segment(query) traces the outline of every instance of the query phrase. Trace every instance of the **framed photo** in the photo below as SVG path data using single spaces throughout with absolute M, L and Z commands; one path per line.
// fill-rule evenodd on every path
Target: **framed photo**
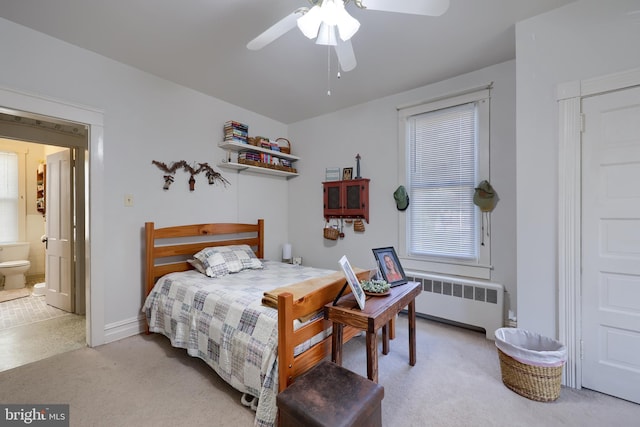
M 393 287 L 407 283 L 408 281 L 395 251 L 394 247 L 387 247 L 383 248 L 372 249 L 378 264 L 381 273 L 386 281 Z
M 365 302 L 366 298 L 363 290 L 358 280 L 356 275 L 351 266 L 346 256 L 342 256 L 342 258 L 338 261 L 343 270 L 349 285 L 361 310 L 363 310 L 365 306 Z
M 343 168 L 343 175 L 342 180 L 351 180 L 353 175 L 353 168 L 351 167 L 347 168 Z
M 325 181 L 339 181 L 340 179 L 340 169 L 339 167 L 335 168 L 336 167 L 332 168 L 326 168 L 325 177 Z

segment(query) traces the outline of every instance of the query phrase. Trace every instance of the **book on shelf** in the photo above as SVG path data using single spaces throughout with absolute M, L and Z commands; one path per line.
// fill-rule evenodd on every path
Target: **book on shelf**
M 248 144 L 248 125 L 235 121 L 227 121 L 224 125 L 224 142 L 234 142 L 242 144 Z
M 248 144 L 247 140 L 248 139 L 237 136 L 225 136 L 224 141 L 224 142 L 231 143 Z
M 238 136 L 246 138 L 248 135 L 248 133 L 244 131 L 235 130 L 233 129 L 228 129 L 230 130 L 225 130 L 224 134 L 227 136 L 230 135 Z
M 231 120 L 226 122 L 225 121 L 224 127 L 227 128 L 233 128 L 248 131 L 248 125 L 235 121 Z
M 238 154 L 238 158 L 241 159 L 251 160 L 256 161 L 261 161 L 261 158 L 260 153 L 252 152 L 243 152 Z

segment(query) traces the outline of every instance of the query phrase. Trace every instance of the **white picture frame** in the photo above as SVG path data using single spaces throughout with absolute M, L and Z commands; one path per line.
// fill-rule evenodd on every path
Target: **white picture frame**
M 365 306 L 366 297 L 364 292 L 357 277 L 350 264 L 345 254 L 339 261 L 339 263 L 346 277 L 347 281 L 356 300 L 361 310 L 364 310 Z
M 330 181 L 339 181 L 341 178 L 340 172 L 340 168 L 338 167 L 332 167 L 330 168 L 326 168 L 325 175 L 325 181 L 329 182 Z

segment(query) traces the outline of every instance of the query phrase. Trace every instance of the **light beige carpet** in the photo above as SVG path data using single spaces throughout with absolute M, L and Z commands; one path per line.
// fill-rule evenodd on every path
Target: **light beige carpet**
M 4 290 L 0 291 L 0 303 L 20 298 L 27 297 L 30 295 L 30 291 L 24 287 L 20 289 L 16 289 Z
M 0 330 L 0 372 L 19 366 L 51 357 L 60 353 L 64 350 L 68 351 L 86 347 L 86 325 L 85 316 L 82 316 L 68 313 L 58 317 Z
M 188 356 L 184 350 L 172 348 L 167 338 L 159 335 L 138 335 L 96 348 L 85 348 L 0 373 L 0 403 L 70 403 L 70 426 L 253 426 L 254 413 L 240 403 L 241 394 L 220 380 L 204 362 Z M 550 403 L 534 402 L 518 395 L 502 385 L 498 356 L 493 342 L 486 340 L 484 334 L 422 319 L 417 319 L 417 364 L 412 368 L 408 363 L 407 325 L 406 316 L 400 316 L 397 325 L 397 338 L 391 342 L 391 352 L 379 359 L 379 383 L 385 387 L 382 405 L 383 426 L 402 426 L 473 427 L 564 426 L 587 427 L 614 426 L 625 427 L 637 426 L 640 418 L 640 406 L 632 403 L 588 390 L 562 389 L 559 399 Z M 344 367 L 366 376 L 365 337 L 357 337 L 344 346 Z

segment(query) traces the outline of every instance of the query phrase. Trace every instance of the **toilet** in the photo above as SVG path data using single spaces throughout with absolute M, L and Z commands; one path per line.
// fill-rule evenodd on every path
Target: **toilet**
M 0 243 L 0 276 L 4 276 L 4 290 L 24 288 L 26 283 L 25 274 L 30 269 L 30 261 L 28 260 L 30 244 L 29 242 L 18 242 L 14 243 Z

